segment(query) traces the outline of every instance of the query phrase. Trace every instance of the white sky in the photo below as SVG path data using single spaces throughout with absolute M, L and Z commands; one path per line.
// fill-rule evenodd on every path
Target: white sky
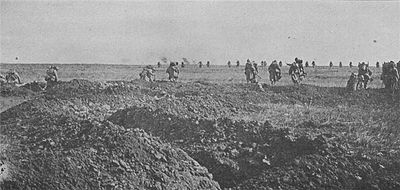
M 234 61 L 238 59 L 243 62 L 248 58 L 258 61 L 265 60 L 269 63 L 275 59 L 288 62 L 297 57 L 307 60 L 315 60 L 320 65 L 326 65 L 331 61 L 349 63 L 347 62 L 400 60 L 400 1 L 373 2 L 369 1 L 298 1 L 294 2 L 284 1 L 257 1 L 245 2 L 209 1 L 205 2 L 171 1 L 153 1 L 149 2 L 125 1 L 9 1 L 1 0 L 1 62 L 14 63 L 44 62 L 49 63 L 122 63 L 131 64 L 156 63 L 162 56 L 175 61 L 182 61 L 182 56 L 192 60 L 211 61 L 218 64 L 225 64 L 229 60 Z

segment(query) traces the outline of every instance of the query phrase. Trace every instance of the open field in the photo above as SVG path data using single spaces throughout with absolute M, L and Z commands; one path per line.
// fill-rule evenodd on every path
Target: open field
M 5 189 L 124 189 L 358 189 L 400 189 L 400 94 L 390 95 L 381 85 L 379 69 L 373 68 L 374 78 L 370 89 L 349 93 L 344 88 L 350 71 L 356 72 L 356 68 L 319 67 L 306 69 L 308 76 L 302 85 L 296 86 L 292 85 L 287 74 L 276 86 L 268 85 L 266 68 L 260 68 L 264 91 L 260 91 L 256 84 L 245 84 L 243 68 L 216 66 L 201 69 L 193 66 L 183 68 L 179 83 L 166 82 L 165 67 L 157 69 L 156 77 L 159 81 L 153 83 L 137 80 L 140 66 L 104 65 L 60 65 L 60 77 L 63 82 L 45 92 L 33 91 L 24 87 L 2 87 L 0 97 L 9 109 L 2 110 L 0 117 L 0 132 L 1 158 L 0 188 Z M 2 65 L 1 72 L 17 66 L 24 83 L 41 79 L 47 65 Z M 285 66 L 283 72 L 288 73 Z
M 60 64 L 59 76 L 61 80 L 67 81 L 73 79 L 87 79 L 93 81 L 128 80 L 138 79 L 143 66 L 133 65 L 110 65 L 88 64 Z M 183 82 L 203 81 L 217 83 L 245 83 L 244 66 L 228 68 L 226 65 L 213 65 L 209 68 L 205 67 L 201 68 L 195 65 L 189 65 L 184 68 L 180 68 L 181 72 L 179 80 Z M 306 79 L 302 82 L 306 84 L 330 87 L 345 87 L 351 72 L 357 72 L 357 67 L 351 68 L 347 66 L 341 68 L 337 67 L 330 68 L 326 66 L 318 66 L 315 68 L 309 67 L 304 69 L 308 74 Z M 49 65 L 25 64 L 13 65 L 15 64 L 2 64 L 0 68 L 0 72 L 3 73 L 10 69 L 16 69 L 21 76 L 23 82 L 40 81 L 44 81 L 45 71 Z M 374 81 L 370 85 L 371 88 L 383 88 L 382 83 L 379 78 L 381 74 L 381 68 L 371 67 Z M 277 83 L 278 86 L 285 85 L 291 85 L 292 83 L 288 74 L 289 66 L 282 66 L 283 79 Z M 164 65 L 160 68 L 156 68 L 156 80 L 167 80 L 167 73 L 164 72 L 168 66 Z M 260 82 L 265 83 L 269 83 L 268 78 L 268 73 L 267 68 L 259 67 L 259 74 L 262 78 Z

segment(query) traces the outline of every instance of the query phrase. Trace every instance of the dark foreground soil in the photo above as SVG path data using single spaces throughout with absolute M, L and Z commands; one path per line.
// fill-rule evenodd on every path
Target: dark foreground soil
M 400 128 L 400 95 L 389 95 L 385 90 L 373 89 L 350 93 L 341 88 L 329 88 L 306 85 L 294 86 L 264 86 L 262 91 L 257 85 L 239 84 L 215 84 L 204 82 L 180 83 L 129 81 L 92 82 L 84 80 L 73 80 L 69 82 L 63 82 L 45 92 L 35 89 L 35 85 L 3 90 L 1 96 L 30 96 L 29 100 L 1 113 L 0 134 L 2 172 L 0 176 L 0 188 L 5 189 L 217 189 L 223 188 L 244 189 L 400 189 Z M 281 111 L 281 115 L 268 114 Z M 294 116 L 288 112 L 296 112 Z

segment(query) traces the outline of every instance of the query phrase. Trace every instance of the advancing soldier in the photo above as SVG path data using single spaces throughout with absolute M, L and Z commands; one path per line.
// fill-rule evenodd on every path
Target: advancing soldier
M 316 64 L 315 65 L 315 61 L 312 61 L 312 67 L 315 68 Z
M 347 87 L 346 85 L 347 90 L 351 92 L 352 91 L 356 91 L 357 84 L 358 82 L 358 78 L 356 73 L 351 73 L 351 75 L 348 81 L 347 82 Z
M 142 71 L 139 75 L 141 79 L 146 81 L 148 79 L 149 82 L 153 82 L 155 77 L 155 73 L 154 75 L 155 69 L 154 70 L 153 66 L 149 65 L 145 67 L 144 67 Z
M 352 66 L 352 62 L 351 63 L 350 61 L 349 66 L 351 69 L 353 65 Z
M 184 68 L 185 67 L 185 63 L 183 62 L 181 62 L 181 67 Z
M 339 62 L 339 66 L 341 69 L 342 65 L 342 62 Z
M 158 68 L 162 67 L 161 66 L 161 63 L 159 61 L 157 64 Z
M 58 67 L 54 66 L 50 66 L 46 72 L 45 81 L 47 82 L 46 89 L 49 88 L 53 87 L 58 81 L 58 77 L 57 70 L 58 72 Z
M 306 74 L 305 75 L 304 69 L 302 65 L 302 60 L 295 58 L 295 62 L 291 64 L 289 69 L 289 73 L 291 76 L 291 80 L 292 78 L 293 83 L 298 84 L 299 84 L 302 79 L 303 79 Z
M 207 61 L 206 65 L 208 66 L 206 67 L 210 67 L 210 61 Z
M 358 68 L 359 66 L 358 75 L 359 78 L 358 85 L 359 88 L 362 84 L 366 90 L 368 82 L 371 81 L 372 83 L 372 77 L 371 79 L 372 73 L 368 67 L 368 64 L 367 64 L 363 62 L 361 63 L 359 63 Z
M 171 62 L 169 67 L 167 68 L 166 73 L 168 73 L 169 77 L 169 80 L 172 82 L 176 82 L 177 78 L 178 80 L 179 71 L 178 67 L 172 62 Z
M 228 63 L 227 62 L 229 69 L 231 66 L 231 62 L 229 60 Z
M 245 71 L 246 79 L 247 83 L 252 82 L 250 83 L 255 83 L 256 81 L 255 76 L 255 72 L 256 72 L 254 67 L 253 64 L 251 64 L 249 60 L 248 60 L 245 66 Z
M 333 64 L 331 60 L 329 66 L 331 69 L 333 66 Z
M 305 63 L 305 67 L 309 67 L 309 64 L 307 60 Z
M 283 66 L 282 61 L 279 61 L 279 67 L 282 67 Z
M 280 69 L 278 64 L 276 60 L 274 60 L 268 68 L 268 69 L 270 76 L 269 76 L 271 83 L 271 85 L 273 85 L 278 81 L 280 80 L 281 76 L 281 69 Z
M 254 60 L 253 62 L 253 66 L 255 70 L 255 74 L 258 74 L 258 65 Z
M 384 63 L 382 67 L 382 71 L 381 80 L 382 80 L 384 84 L 386 89 L 389 89 L 394 90 L 395 87 L 399 80 L 399 75 L 396 65 L 392 60 L 391 62 L 385 63 Z
M 380 63 L 378 61 L 376 64 L 376 68 L 379 68 L 380 67 Z
M 236 66 L 237 67 L 241 66 L 240 65 L 239 59 L 238 61 L 237 59 Z
M 7 72 L 5 78 L 6 78 L 6 82 L 8 83 L 17 84 L 22 84 L 20 78 L 19 74 L 14 70 L 11 70 Z
M 199 63 L 199 68 L 202 68 L 203 65 L 201 61 Z

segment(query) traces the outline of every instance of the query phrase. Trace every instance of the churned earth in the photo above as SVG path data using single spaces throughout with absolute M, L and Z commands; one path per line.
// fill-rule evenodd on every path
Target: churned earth
M 400 94 L 391 95 L 382 89 L 371 89 L 348 93 L 344 88 L 307 85 L 291 86 L 276 86 L 262 85 L 262 90 L 258 85 L 233 83 L 229 84 L 219 84 L 202 81 L 184 83 L 125 81 L 96 82 L 75 79 L 68 82 L 62 82 L 46 92 L 39 91 L 40 84 L 31 84 L 17 88 L 1 88 L 2 97 L 24 97 L 24 102 L 1 112 L 1 157 L 2 171 L 0 177 L 2 189 L 122 189 L 334 189 L 400 189 L 400 184 L 400 123 Z

